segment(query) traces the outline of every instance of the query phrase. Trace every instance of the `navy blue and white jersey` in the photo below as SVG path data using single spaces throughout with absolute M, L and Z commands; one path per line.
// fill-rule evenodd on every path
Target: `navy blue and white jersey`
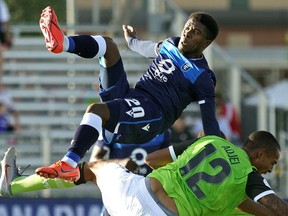
M 170 133 L 171 132 L 167 131 L 163 133 L 155 137 L 155 138 L 148 142 L 143 144 L 124 144 L 118 143 L 110 144 L 106 144 L 103 142 L 97 142 L 96 144 L 100 147 L 102 147 L 110 152 L 109 155 L 109 159 L 114 159 L 125 158 L 130 157 L 139 167 L 137 171 L 135 173 L 145 176 L 151 172 L 152 170 L 149 166 L 145 164 L 145 159 L 148 154 L 157 150 L 159 150 L 168 147 L 170 144 Z
M 180 37 L 170 37 L 161 44 L 158 56 L 154 59 L 145 73 L 135 87 L 136 91 L 144 92 L 147 95 L 158 105 L 165 118 L 165 124 L 163 130 L 169 128 L 181 114 L 186 107 L 192 102 L 198 102 L 200 106 L 204 130 L 207 135 L 220 135 L 219 126 L 215 114 L 215 91 L 216 79 L 213 71 L 209 69 L 208 64 L 203 54 L 200 58 L 190 59 L 181 54 L 177 47 Z

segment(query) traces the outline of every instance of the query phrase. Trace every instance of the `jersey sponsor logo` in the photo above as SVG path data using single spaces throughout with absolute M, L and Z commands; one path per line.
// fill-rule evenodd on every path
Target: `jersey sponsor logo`
M 190 63 L 187 62 L 182 65 L 181 69 L 186 72 L 187 71 L 191 68 L 191 67 Z
M 149 131 L 150 127 L 150 123 L 145 126 L 141 128 L 144 129 L 142 130 Z
M 161 82 L 166 82 L 168 81 L 167 74 L 172 74 L 174 70 L 175 72 L 175 67 L 171 59 L 160 59 L 159 61 L 158 57 L 155 61 L 153 61 L 151 65 L 146 74 L 143 75 L 143 79 L 148 78 L 148 79 L 152 79 L 153 78 L 158 80 Z

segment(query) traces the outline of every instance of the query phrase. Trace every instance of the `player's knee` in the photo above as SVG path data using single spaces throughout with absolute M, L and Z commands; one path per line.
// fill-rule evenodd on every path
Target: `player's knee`
M 119 61 L 120 57 L 120 53 L 117 45 L 113 40 L 112 38 L 108 37 L 104 37 L 106 44 L 106 52 L 104 56 L 105 59 L 105 63 L 106 67 L 110 67 L 117 63 Z
M 108 107 L 105 103 L 95 103 L 91 104 L 87 107 L 86 112 L 87 113 L 92 113 L 99 116 L 102 120 L 102 124 L 105 125 L 107 121 L 108 121 L 110 117 L 110 113 Z
M 113 46 L 117 46 L 113 39 L 111 37 L 103 36 L 104 39 L 107 45 L 107 46 L 112 45 Z

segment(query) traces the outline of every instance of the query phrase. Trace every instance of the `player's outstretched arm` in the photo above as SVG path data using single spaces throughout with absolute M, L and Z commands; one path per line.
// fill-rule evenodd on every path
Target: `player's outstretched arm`
M 124 33 L 124 37 L 126 41 L 129 48 L 134 51 L 147 58 L 156 58 L 158 54 L 159 50 L 160 43 L 152 42 L 154 41 L 144 40 L 139 40 L 137 37 L 136 30 L 131 26 L 127 25 L 123 25 L 122 28 Z
M 163 148 L 165 149 L 158 150 L 147 155 L 145 159 L 145 163 L 153 169 L 157 169 L 158 168 L 166 165 L 167 164 L 171 162 L 173 162 L 173 160 L 170 154 L 169 148 Z
M 10 147 L 5 153 L 1 163 L 0 189 L 0 196 L 6 197 L 27 192 L 36 191 L 47 189 L 56 188 L 60 189 L 63 188 L 68 188 L 76 186 L 73 182 L 67 182 L 63 180 L 59 179 L 46 179 L 35 174 L 28 176 L 24 176 L 20 175 L 18 171 L 18 167 L 16 161 L 17 157 L 16 156 L 16 151 L 15 147 Z M 79 166 L 79 170 L 82 166 L 82 162 Z M 5 169 L 5 167 L 9 167 L 9 169 Z
M 166 148 L 165 148 L 152 152 L 146 156 L 145 161 L 145 163 L 153 169 L 156 169 L 163 166 L 176 160 L 179 155 L 181 154 L 191 145 L 198 139 L 196 138 L 193 139 L 184 141 L 185 142 L 175 144 Z M 202 136 L 205 134 L 203 133 L 200 134 L 204 134 L 200 136 Z
M 266 207 L 271 210 L 274 214 L 274 215 L 281 216 L 287 216 L 288 214 L 288 203 L 287 203 L 276 195 L 277 194 L 270 194 L 261 198 L 258 202 L 259 202 Z

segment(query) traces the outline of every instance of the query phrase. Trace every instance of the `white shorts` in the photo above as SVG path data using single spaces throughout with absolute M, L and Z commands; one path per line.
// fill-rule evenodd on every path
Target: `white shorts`
M 156 203 L 147 190 L 145 183 L 145 177 L 131 173 L 126 169 L 116 163 L 108 163 L 99 169 L 99 174 L 97 177 L 97 182 L 98 186 L 101 191 L 102 195 L 102 199 L 105 206 L 110 215 L 117 216 L 166 216 L 162 209 Z

